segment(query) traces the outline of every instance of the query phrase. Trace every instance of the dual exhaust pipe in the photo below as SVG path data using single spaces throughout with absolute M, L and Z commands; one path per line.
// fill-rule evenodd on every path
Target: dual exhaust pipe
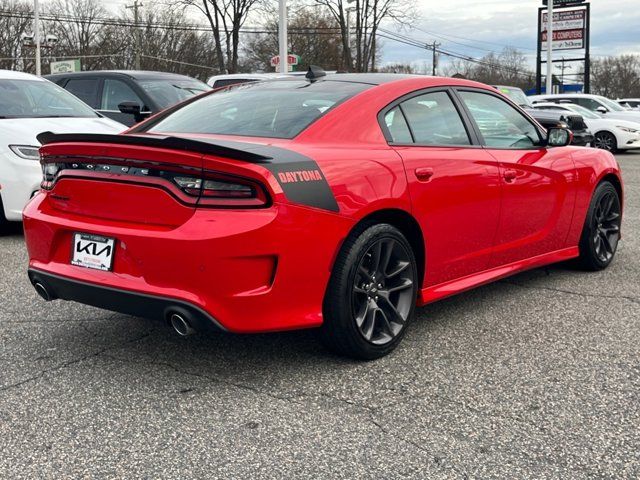
M 196 329 L 193 327 L 188 315 L 181 312 L 171 311 L 167 314 L 168 323 L 179 336 L 184 337 L 190 336 L 196 333 Z M 42 299 L 48 302 L 56 299 L 57 297 L 42 283 L 36 280 L 33 285 L 36 292 Z

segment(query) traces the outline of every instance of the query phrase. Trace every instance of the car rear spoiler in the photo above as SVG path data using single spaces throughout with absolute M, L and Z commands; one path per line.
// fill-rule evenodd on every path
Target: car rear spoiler
M 162 148 L 207 154 L 261 165 L 265 169 L 271 172 L 287 197 L 292 202 L 335 212 L 339 211 L 338 204 L 328 183 L 316 161 L 292 150 L 275 146 L 205 138 L 192 138 L 177 136 L 118 134 L 114 135 L 104 134 L 57 134 L 50 132 L 43 132 L 36 136 L 41 145 L 60 143 L 89 143 L 127 145 Z
M 70 133 L 58 134 L 49 131 L 38 134 L 36 139 L 43 145 L 58 143 L 100 143 L 152 147 L 186 151 L 212 155 L 254 163 L 271 163 L 275 158 L 264 151 L 270 148 L 244 142 L 238 142 L 200 138 L 187 138 L 175 136 L 116 134 L 82 134 Z

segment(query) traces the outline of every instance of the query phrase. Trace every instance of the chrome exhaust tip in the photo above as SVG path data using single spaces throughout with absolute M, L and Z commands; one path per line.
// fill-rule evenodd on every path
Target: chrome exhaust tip
M 38 282 L 34 283 L 34 287 L 38 295 L 46 301 L 50 301 L 53 299 L 52 297 L 46 288 L 42 283 Z
M 169 319 L 170 324 L 177 334 L 183 337 L 189 336 L 195 334 L 196 330 L 192 327 L 188 320 L 179 313 L 171 313 Z

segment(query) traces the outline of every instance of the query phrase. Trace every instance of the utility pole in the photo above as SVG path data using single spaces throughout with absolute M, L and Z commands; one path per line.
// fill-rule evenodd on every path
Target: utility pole
M 432 76 L 436 76 L 437 72 L 437 49 L 441 44 L 434 41 L 434 42 L 430 44 L 426 44 L 426 47 L 432 49 Z
M 127 9 L 133 9 L 134 14 L 135 36 L 135 69 L 140 71 L 141 67 L 141 62 L 140 58 L 141 54 L 141 40 L 139 24 L 139 7 L 144 5 L 137 0 L 134 0 L 134 4 L 124 7 Z
M 39 11 L 39 4 L 38 0 L 34 0 L 34 38 L 36 53 L 36 75 L 41 77 L 41 55 L 40 34 Z
M 547 65 L 546 94 L 548 95 L 553 94 L 553 26 L 554 4 L 555 0 L 548 0 L 548 13 L 547 36 Z
M 280 73 L 288 73 L 288 53 L 287 14 L 286 0 L 279 0 L 279 26 L 278 30 L 279 36 L 279 69 Z

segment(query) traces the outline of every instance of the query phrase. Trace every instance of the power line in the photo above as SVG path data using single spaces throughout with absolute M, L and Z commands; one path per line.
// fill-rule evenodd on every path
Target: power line
M 439 53 L 450 57 L 459 59 L 473 63 L 505 71 L 518 75 L 529 76 L 533 75 L 533 72 L 519 70 L 515 68 L 489 62 L 449 50 L 438 48 L 434 49 Z M 381 33 L 377 33 L 378 36 L 394 41 L 418 48 L 427 50 L 431 49 L 431 46 L 409 37 L 392 32 L 384 29 L 380 29 Z

